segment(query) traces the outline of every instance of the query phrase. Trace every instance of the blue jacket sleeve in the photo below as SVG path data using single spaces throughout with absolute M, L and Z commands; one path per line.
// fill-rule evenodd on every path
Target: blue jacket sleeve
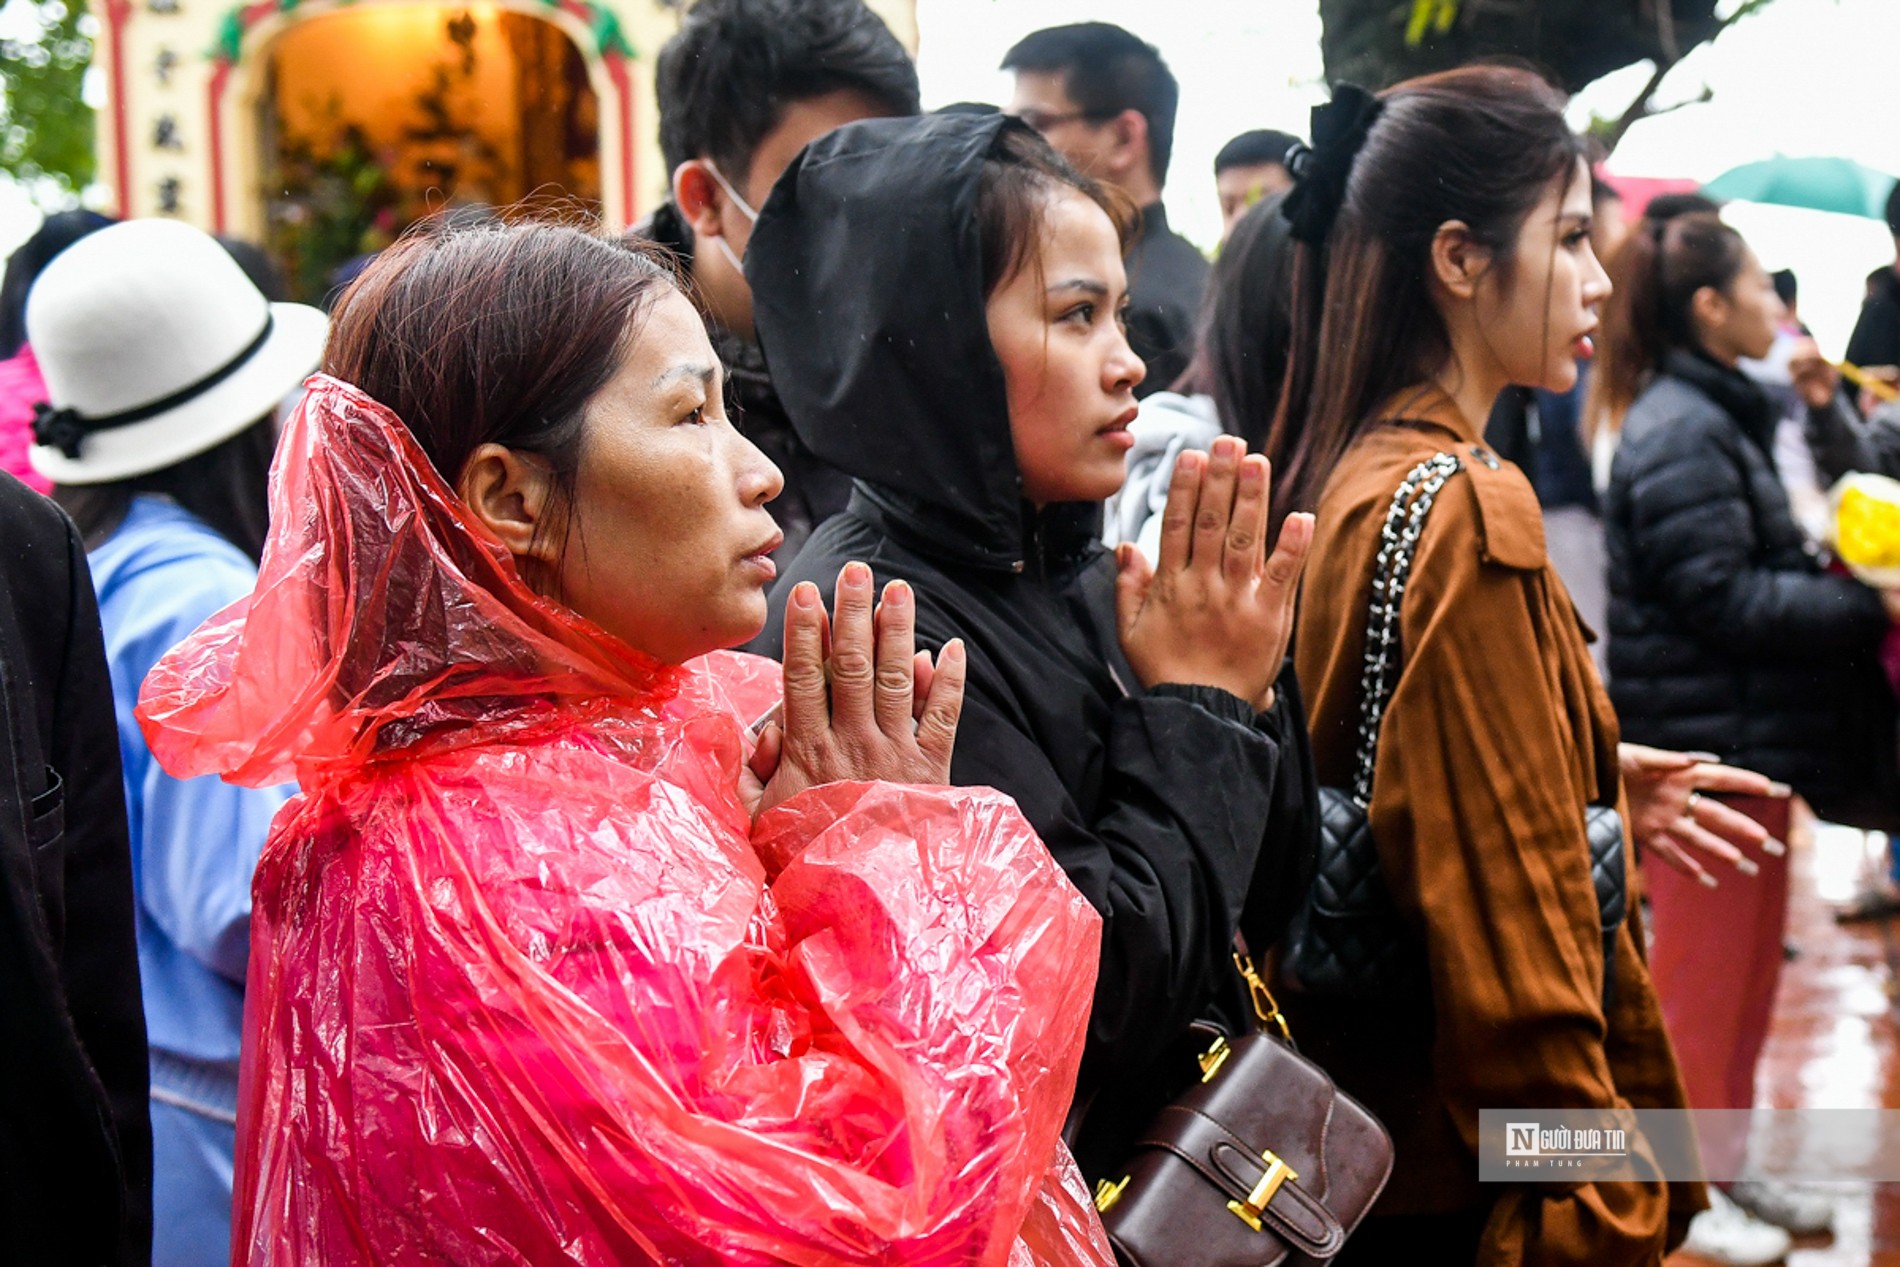
M 255 578 L 226 560 L 200 557 L 150 568 L 113 594 L 107 607 L 108 651 L 126 775 L 128 806 L 137 848 L 135 880 L 142 911 L 174 945 L 221 976 L 240 984 L 244 981 L 249 949 L 252 877 L 272 819 L 293 788 L 240 788 L 211 775 L 179 780 L 166 773 L 150 755 L 133 714 L 140 684 L 158 659 L 224 606 L 250 592 Z

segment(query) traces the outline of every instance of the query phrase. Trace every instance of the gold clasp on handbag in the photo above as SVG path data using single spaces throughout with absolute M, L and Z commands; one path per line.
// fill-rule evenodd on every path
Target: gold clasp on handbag
M 1105 1178 L 1098 1181 L 1094 1195 L 1094 1205 L 1099 1213 L 1105 1213 L 1116 1204 L 1129 1184 L 1132 1176 L 1125 1176 L 1118 1182 L 1112 1183 Z
M 1299 1175 L 1271 1150 L 1264 1150 L 1262 1156 L 1266 1169 L 1245 1201 L 1228 1201 L 1227 1208 L 1257 1233 L 1263 1230 L 1260 1218 L 1283 1183 L 1289 1179 L 1297 1179 Z
M 1206 1083 L 1212 1080 L 1231 1054 L 1231 1048 L 1225 1036 L 1217 1036 L 1211 1046 L 1197 1057 L 1202 1073 L 1202 1082 Z
M 1284 1040 L 1291 1044 L 1290 1029 L 1273 996 L 1264 981 L 1258 973 L 1249 955 L 1235 950 L 1232 957 L 1236 967 L 1248 986 L 1251 1004 L 1262 1027 L 1276 1026 Z

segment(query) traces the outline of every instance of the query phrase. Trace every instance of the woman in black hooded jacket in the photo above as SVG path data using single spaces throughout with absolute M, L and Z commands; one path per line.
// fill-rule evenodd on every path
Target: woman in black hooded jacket
M 1141 363 L 1127 350 L 1117 315 L 1126 290 L 1107 194 L 1071 170 L 1030 130 L 1004 117 L 963 114 L 851 124 L 812 144 L 775 187 L 746 253 L 761 342 L 792 422 L 809 448 L 857 478 L 849 508 L 820 527 L 773 591 L 771 618 L 754 649 L 777 651 L 785 605 L 801 582 L 836 577 L 846 561 L 867 561 L 877 580 L 914 586 L 918 645 L 934 650 L 955 637 L 968 645 L 969 679 L 952 781 L 1009 792 L 1104 922 L 1102 957 L 1070 1138 L 1091 1180 L 1120 1162 L 1155 1110 L 1180 1087 L 1191 1023 L 1209 1017 L 1237 1030 L 1250 1016 L 1231 952 L 1237 930 L 1252 947 L 1272 946 L 1310 877 L 1318 823 L 1304 721 L 1291 673 L 1280 671 L 1311 518 L 1297 515 L 1265 559 L 1267 467 L 1231 439 L 1177 466 L 1184 518 L 1152 579 L 1136 553 L 1114 558 L 1099 546 L 1100 498 L 1118 488 Z M 1004 295 L 1034 307 L 1029 325 L 994 325 Z M 1101 268 L 1075 266 L 1075 243 L 1106 239 Z
M 1878 668 L 1877 651 L 1900 601 L 1830 571 L 1806 548 L 1772 458 L 1777 406 L 1737 368 L 1738 358 L 1765 356 L 1783 310 L 1767 274 L 1738 234 L 1710 213 L 1644 224 L 1623 246 L 1611 266 L 1615 290 L 1605 313 L 1603 354 L 1596 369 L 1599 398 L 1612 413 L 1627 405 L 1605 509 L 1610 561 L 1610 689 L 1625 739 L 1665 748 L 1704 750 L 1793 786 L 1825 817 L 1877 829 L 1900 826 L 1894 762 L 1894 703 Z M 1796 382 L 1814 414 L 1836 409 L 1834 372 L 1817 359 Z

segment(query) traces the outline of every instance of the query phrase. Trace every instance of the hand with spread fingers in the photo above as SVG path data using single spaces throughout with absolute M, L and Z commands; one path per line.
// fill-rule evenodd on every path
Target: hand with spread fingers
M 1152 569 L 1132 545 L 1118 549 L 1117 610 L 1121 647 L 1145 688 L 1164 683 L 1216 687 L 1232 693 L 1262 711 L 1273 706 L 1273 689 L 1290 639 L 1300 576 L 1314 532 L 1311 514 L 1288 515 L 1271 556 L 1267 555 L 1270 468 L 1264 457 L 1248 454 L 1236 437 L 1220 437 L 1206 453 L 1184 451 L 1174 465 L 1156 564 Z
M 1742 851 L 1743 846 L 1774 854 L 1786 851 L 1783 843 L 1772 839 L 1764 826 L 1709 794 L 1725 793 L 1769 797 L 1788 797 L 1791 789 L 1754 772 L 1724 765 L 1710 754 L 1670 752 L 1624 742 L 1619 749 L 1619 761 L 1628 799 L 1631 835 L 1639 848 L 1653 853 L 1679 871 L 1715 888 L 1718 879 L 1694 856 L 1719 860 L 1746 875 L 1756 874 L 1759 866 Z
M 745 790 L 756 815 L 807 788 L 838 781 L 878 781 L 934 785 L 947 784 L 965 683 L 966 661 L 961 640 L 951 640 L 933 662 L 928 652 L 914 649 L 915 597 L 905 581 L 891 582 L 875 602 L 873 575 L 865 564 L 853 562 L 840 571 L 834 601 L 835 620 L 828 617 L 816 586 L 804 582 L 793 589 L 786 607 L 782 710 L 762 723 Z

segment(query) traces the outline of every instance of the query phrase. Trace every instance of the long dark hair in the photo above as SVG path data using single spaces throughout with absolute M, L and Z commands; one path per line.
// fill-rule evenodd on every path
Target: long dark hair
M 0 276 L 0 359 L 12 358 L 26 340 L 25 309 L 29 294 L 40 274 L 57 255 L 82 237 L 114 223 L 110 218 L 91 211 L 75 210 L 50 215 L 34 233 L 7 258 L 4 274 Z
M 1456 219 L 1504 270 L 1522 223 L 1555 181 L 1576 170 L 1585 148 L 1563 120 L 1561 95 L 1528 70 L 1502 66 L 1471 66 L 1402 82 L 1381 94 L 1384 106 L 1351 168 L 1343 202 L 1322 250 L 1301 242 L 1293 254 L 1293 332 L 1287 380 L 1267 448 L 1278 475 L 1274 508 L 1276 520 L 1293 510 L 1312 510 L 1339 459 L 1372 424 L 1379 404 L 1430 377 L 1451 354 L 1450 339 L 1428 287 L 1431 245 L 1441 225 Z
M 1211 396 L 1224 429 L 1245 439 L 1250 450 L 1264 453 L 1285 380 L 1291 340 L 1292 239 L 1289 226 L 1280 209 L 1286 194 L 1272 195 L 1248 211 L 1236 225 L 1213 268 L 1195 357 L 1177 384 L 1177 390 Z
M 1592 424 L 1619 428 L 1625 414 L 1671 350 L 1697 349 L 1699 341 L 1690 311 L 1695 294 L 1705 286 L 1726 293 L 1747 260 L 1742 236 L 1711 212 L 1694 212 L 1666 218 L 1646 217 L 1619 247 L 1608 267 L 1614 290 L 1604 309 L 1601 336 L 1585 413 Z
M 678 284 L 661 248 L 634 236 L 611 240 L 566 224 L 534 220 L 464 226 L 428 221 L 380 255 L 342 294 L 334 311 L 323 363 L 326 373 L 355 385 L 395 413 L 451 487 L 476 448 L 488 442 L 541 456 L 551 466 L 555 497 L 552 520 L 567 522 L 580 463 L 585 404 L 610 381 L 651 302 Z
M 162 469 L 110 483 L 54 486 L 53 497 L 73 519 L 89 549 L 98 546 L 119 527 L 136 495 L 159 495 L 170 499 L 257 561 L 261 556 L 268 531 L 268 477 L 277 439 L 276 417 L 268 413 L 213 448 Z

